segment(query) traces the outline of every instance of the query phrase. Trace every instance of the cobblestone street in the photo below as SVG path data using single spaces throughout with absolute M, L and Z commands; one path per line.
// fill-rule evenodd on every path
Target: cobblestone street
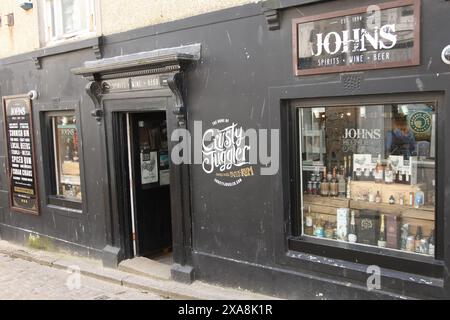
M 78 276 L 66 270 L 62 270 L 40 265 L 36 263 L 10 257 L 0 253 L 0 299 L 42 299 L 46 300 L 50 299 L 77 300 L 81 299 L 85 300 L 157 300 L 162 299 L 162 297 L 151 293 L 129 288 L 84 276 L 80 276 L 79 289 L 77 283 Z

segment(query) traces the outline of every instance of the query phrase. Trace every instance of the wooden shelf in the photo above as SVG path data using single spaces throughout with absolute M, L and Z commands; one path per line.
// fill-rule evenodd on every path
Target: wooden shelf
M 421 190 L 422 185 L 413 185 L 393 183 L 394 184 L 376 183 L 373 181 L 350 181 L 350 188 L 352 199 L 360 200 L 359 198 L 365 193 L 370 193 L 375 194 L 380 191 L 381 199 L 381 203 L 389 204 L 389 199 L 392 194 L 397 202 L 399 197 L 404 196 L 405 203 L 409 200 L 409 196 L 410 192 L 416 193 Z
M 365 209 L 377 210 L 383 213 L 400 216 L 407 218 L 434 221 L 435 217 L 434 208 L 427 206 L 416 208 L 409 206 L 405 205 L 378 203 L 374 203 L 363 201 L 350 200 L 350 204 L 349 208 L 358 210 Z
M 347 208 L 357 210 L 367 209 L 372 210 L 376 210 L 384 214 L 389 214 L 401 216 L 403 223 L 409 223 L 411 226 L 411 231 L 415 232 L 417 226 L 421 226 L 425 234 L 429 234 L 432 229 L 435 229 L 435 212 L 434 207 L 428 206 L 424 206 L 419 208 L 415 208 L 408 205 L 391 204 L 383 203 L 378 203 L 335 197 L 326 197 L 311 195 L 303 195 L 303 205 L 306 210 L 310 206 L 311 211 L 320 217 L 321 219 L 332 222 L 336 222 L 336 210 L 339 208 Z

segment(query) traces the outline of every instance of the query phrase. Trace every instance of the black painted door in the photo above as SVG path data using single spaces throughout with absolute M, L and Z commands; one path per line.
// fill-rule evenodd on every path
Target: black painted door
M 169 172 L 169 157 L 168 153 L 166 117 L 165 112 L 156 111 L 147 113 L 131 115 L 132 146 L 134 174 L 136 234 L 137 256 L 152 256 L 172 247 Z

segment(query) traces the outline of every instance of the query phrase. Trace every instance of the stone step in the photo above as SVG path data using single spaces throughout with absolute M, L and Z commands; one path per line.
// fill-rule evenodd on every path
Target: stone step
M 160 262 L 143 257 L 137 257 L 120 262 L 118 269 L 122 271 L 137 275 L 143 276 L 156 279 L 165 280 L 171 280 L 171 266 Z

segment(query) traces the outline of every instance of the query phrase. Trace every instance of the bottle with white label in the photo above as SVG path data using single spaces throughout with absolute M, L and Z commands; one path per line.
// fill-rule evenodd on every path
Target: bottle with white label
M 356 230 L 355 217 L 355 213 L 352 209 L 351 215 L 350 228 L 349 227 L 348 241 L 352 243 L 356 243 L 357 239 Z
M 308 210 L 306 215 L 305 218 L 305 224 L 304 233 L 307 235 L 312 236 L 313 234 L 313 217 L 311 213 L 311 209 L 309 205 L 308 208 Z
M 389 158 L 385 171 L 385 175 L 384 179 L 385 183 L 390 184 L 392 184 L 394 181 L 394 172 L 393 168 L 391 164 L 391 160 Z
M 429 237 L 428 242 L 428 254 L 432 256 L 436 255 L 435 254 L 435 245 L 434 234 L 434 230 L 432 230 Z
M 383 167 L 381 163 L 381 156 L 379 153 L 377 163 L 374 172 L 374 178 L 376 183 L 382 183 L 383 181 Z
M 384 218 L 385 218 L 384 214 L 381 214 L 381 221 L 379 235 L 378 243 L 378 247 L 386 247 L 386 240 L 385 229 L 385 225 Z

